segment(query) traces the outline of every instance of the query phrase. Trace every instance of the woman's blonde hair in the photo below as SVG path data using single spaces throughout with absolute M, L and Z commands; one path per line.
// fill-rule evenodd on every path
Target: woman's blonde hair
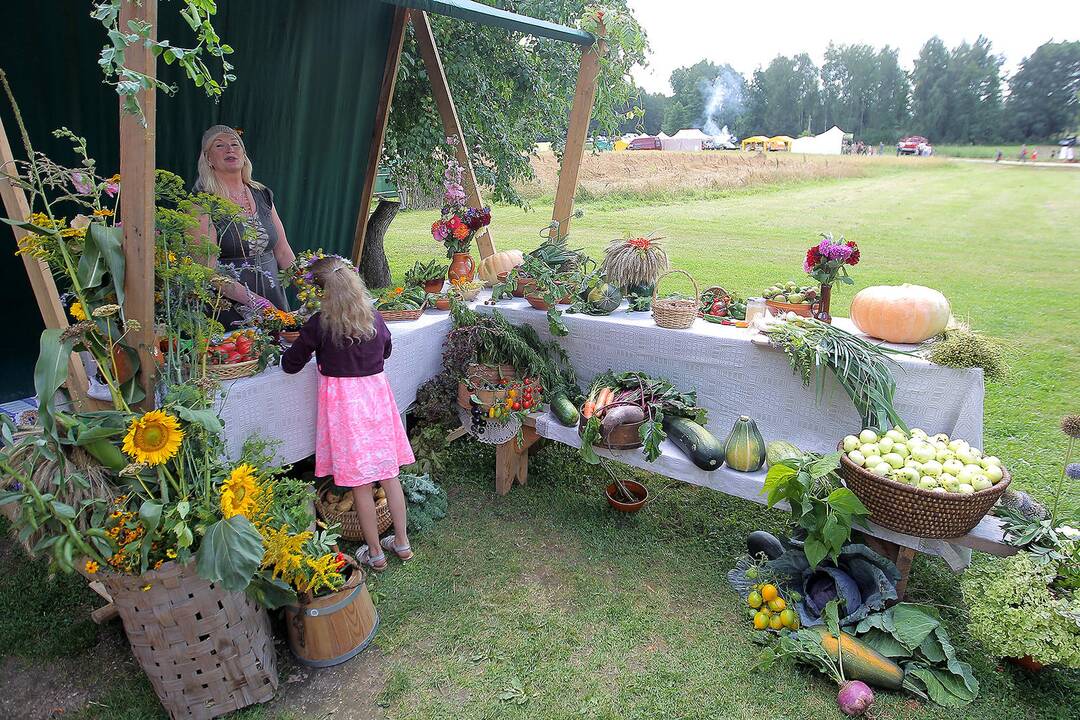
M 312 263 L 311 270 L 314 281 L 322 289 L 321 310 L 321 324 L 328 334 L 331 344 L 340 346 L 348 339 L 356 341 L 370 340 L 375 334 L 373 306 L 367 288 L 354 267 L 342 258 L 326 257 Z
M 261 191 L 265 186 L 252 178 L 253 167 L 245 145 L 239 133 L 234 129 L 225 125 L 214 125 L 205 131 L 202 137 L 201 149 L 198 160 L 198 177 L 195 187 L 197 191 L 208 192 L 221 197 L 228 197 L 209 162 L 208 153 L 214 141 L 221 135 L 226 135 L 230 136 L 238 141 L 244 153 L 244 162 L 241 173 L 243 182 L 248 186 Z

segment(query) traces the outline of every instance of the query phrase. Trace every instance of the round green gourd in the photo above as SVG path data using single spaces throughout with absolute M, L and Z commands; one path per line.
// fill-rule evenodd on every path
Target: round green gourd
M 785 440 L 778 440 L 767 443 L 766 448 L 766 463 L 767 467 L 771 467 L 783 460 L 803 457 L 803 453 L 797 446 Z
M 725 463 L 734 470 L 742 472 L 754 472 L 761 468 L 766 458 L 766 450 L 764 441 L 754 421 L 749 416 L 741 416 L 735 423 L 725 443 Z
M 623 296 L 617 287 L 609 283 L 602 283 L 588 293 L 586 299 L 593 304 L 596 314 L 609 314 L 615 311 L 622 302 Z

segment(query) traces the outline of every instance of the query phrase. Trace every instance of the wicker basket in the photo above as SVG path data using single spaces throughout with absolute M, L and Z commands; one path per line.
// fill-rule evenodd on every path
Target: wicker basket
M 775 314 L 782 313 L 792 312 L 802 317 L 812 317 L 812 303 L 799 303 L 795 304 L 782 302 L 778 302 L 771 300 L 766 300 L 765 303 L 767 308 Z
M 207 365 L 206 376 L 214 380 L 223 381 L 234 380 L 251 376 L 257 373 L 258 369 L 258 360 L 251 360 L 238 363 L 213 365 Z
M 467 366 L 466 378 L 474 383 L 481 382 L 496 383 L 501 379 L 505 379 L 512 383 L 518 380 L 518 375 L 513 366 L 504 364 L 497 366 L 474 364 Z M 472 392 L 464 380 L 459 382 L 457 400 L 459 406 L 467 410 L 471 409 L 471 398 L 474 393 L 481 404 L 485 408 L 506 400 L 507 393 L 506 389 L 489 390 L 483 389 Z
M 379 311 L 382 317 L 385 322 L 402 321 L 411 321 L 416 320 L 423 315 L 427 305 L 425 300 L 419 308 L 411 310 L 387 310 Z
M 696 282 L 690 274 L 680 270 L 671 270 L 658 278 L 653 294 L 652 305 L 652 314 L 655 322 L 658 326 L 670 329 L 685 329 L 691 327 L 698 314 L 700 306 L 700 295 Z M 674 273 L 682 274 L 689 278 L 694 288 L 694 299 L 690 300 L 666 298 L 658 298 L 657 294 L 659 287 L 660 280 Z
M 275 650 L 267 611 L 242 592 L 227 592 L 195 574 L 194 563 L 184 566 L 170 561 L 157 570 L 138 576 L 104 573 L 100 575 L 121 617 L 133 654 L 148 677 L 162 705 L 172 719 L 208 720 L 272 698 L 278 685 Z
M 316 503 L 316 509 L 319 516 L 329 524 L 336 524 L 340 525 L 339 533 L 341 538 L 354 541 L 365 541 L 358 512 L 354 509 L 349 511 L 339 512 L 330 509 L 325 499 L 326 494 L 334 490 L 329 485 L 319 493 Z M 381 534 L 391 527 L 392 521 L 387 500 L 384 498 L 376 503 L 377 531 Z
M 883 527 L 920 538 L 950 538 L 962 536 L 971 531 L 991 509 L 1001 496 L 1011 481 L 1011 475 L 1003 468 L 1003 479 L 991 487 L 970 495 L 961 495 L 953 493 L 936 493 L 876 475 L 852 463 L 845 454 L 841 458 L 840 474 L 847 486 L 870 511 L 870 519 Z

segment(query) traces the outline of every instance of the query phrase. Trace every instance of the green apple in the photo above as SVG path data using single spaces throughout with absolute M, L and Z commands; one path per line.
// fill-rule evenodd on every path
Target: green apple
M 898 469 L 904 467 L 904 458 L 895 453 L 888 453 L 882 456 L 882 460 L 894 469 Z
M 942 464 L 935 460 L 931 460 L 923 464 L 922 473 L 925 475 L 932 477 L 936 477 L 940 475 L 943 467 Z
M 935 459 L 939 462 L 943 463 L 946 461 L 955 457 L 955 455 L 952 451 L 945 449 L 947 450 L 938 450 L 935 454 Z
M 905 444 L 901 443 L 898 443 L 893 446 L 892 452 L 901 455 L 904 459 L 909 458 L 910 452 Z
M 893 468 L 886 463 L 883 462 L 870 469 L 875 474 L 884 477 L 888 475 Z
M 850 452 L 859 448 L 860 444 L 859 438 L 854 435 L 846 435 L 843 440 L 843 448 L 846 452 Z
M 942 467 L 944 472 L 955 476 L 965 467 L 959 460 L 953 459 L 942 462 Z
M 950 440 L 948 435 L 944 433 L 939 433 L 932 436 L 932 441 L 939 442 L 948 443 Z
M 885 436 L 892 440 L 895 443 L 905 443 L 908 438 L 903 432 L 899 430 L 893 429 L 886 432 Z
M 938 482 L 935 478 L 923 475 L 920 478 L 918 482 L 918 487 L 925 490 L 931 490 L 939 486 Z
M 911 428 L 910 433 L 910 437 L 914 438 L 918 437 L 923 439 L 927 438 L 927 434 L 922 429 L 918 428 Z
M 966 483 L 962 483 L 957 487 L 957 492 L 963 495 L 970 495 L 975 492 L 974 487 L 970 484 Z
M 878 434 L 873 430 L 869 429 L 865 429 L 860 432 L 859 437 L 860 442 L 864 444 L 876 443 L 878 439 Z
M 969 470 L 975 475 L 984 474 L 984 470 L 980 464 L 976 463 L 970 463 L 964 465 L 964 469 Z
M 966 466 L 955 475 L 961 484 L 971 484 L 976 476 L 982 472 L 973 471 Z
M 972 483 L 972 485 L 977 492 L 992 487 L 993 483 L 986 475 L 977 475 Z
M 894 446 L 894 442 L 887 437 L 883 437 L 878 440 L 877 444 L 880 451 L 883 455 L 892 452 Z
M 959 485 L 960 484 L 958 480 L 954 475 L 947 473 L 943 473 L 938 476 L 938 481 L 941 486 L 946 488 L 951 492 L 956 492 Z
M 918 471 L 910 468 L 901 468 L 893 471 L 892 476 L 895 480 L 908 484 L 914 484 L 918 481 L 919 475 Z
M 905 459 L 905 467 L 912 468 L 920 472 L 921 474 L 922 466 L 923 464 L 912 458 Z
M 864 456 L 878 455 L 882 454 L 877 443 L 867 443 L 862 445 L 858 448 L 860 452 L 862 452 Z
M 853 450 L 847 453 L 848 459 L 854 464 L 860 467 L 864 466 L 866 462 L 866 458 L 859 450 Z
M 999 482 L 1003 479 L 1003 470 L 997 465 L 988 464 L 983 471 L 985 475 L 991 482 L 995 484 Z
M 948 492 L 948 490 L 944 488 L 939 486 L 931 489 L 930 492 L 941 494 L 944 494 Z
M 986 456 L 981 459 L 981 461 L 984 467 L 988 465 L 994 465 L 1000 467 L 1002 464 L 1000 459 L 995 456 Z
M 974 458 L 979 459 L 983 456 L 981 449 L 973 447 L 969 447 L 969 452 Z
M 940 441 L 935 441 L 931 443 L 935 450 L 935 453 L 941 453 L 948 452 L 948 447 L 944 442 Z
M 976 456 L 972 454 L 970 448 L 963 448 L 956 452 L 956 457 L 966 465 L 969 464 L 979 464 L 979 460 Z
M 935 458 L 935 451 L 933 447 L 925 443 L 919 445 L 914 448 L 909 448 L 911 456 L 921 463 L 925 463 Z
M 958 439 L 954 439 L 948 443 L 948 448 L 955 452 L 962 448 L 968 447 L 968 443 L 966 441 Z

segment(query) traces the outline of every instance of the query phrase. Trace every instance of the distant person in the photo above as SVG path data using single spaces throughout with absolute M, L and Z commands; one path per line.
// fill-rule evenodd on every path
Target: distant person
M 1033 162 L 1037 162 L 1038 160 L 1038 149 L 1034 147 L 1031 154 L 1031 158 Z
M 1026 145 L 1027 144 L 1023 145 L 1019 154 L 1019 159 L 1022 163 L 1027 161 L 1028 150 Z
M 1003 153 L 1001 149 L 997 149 L 996 155 L 995 162 L 999 162 L 1001 161 L 1003 157 Z
M 882 140 L 879 144 L 878 155 L 883 155 L 884 153 L 884 144 Z

